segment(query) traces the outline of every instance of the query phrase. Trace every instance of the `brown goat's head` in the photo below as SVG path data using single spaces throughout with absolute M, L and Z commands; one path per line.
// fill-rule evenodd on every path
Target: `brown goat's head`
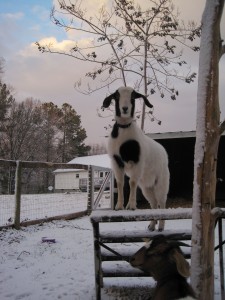
M 130 259 L 130 263 L 132 266 L 140 269 L 151 274 L 156 280 L 158 280 L 165 276 L 178 273 L 183 277 L 189 277 L 190 273 L 189 268 L 190 268 L 189 264 L 185 259 L 181 250 L 179 246 L 190 246 L 184 243 L 166 238 L 162 235 L 155 237 L 144 246 L 135 253 Z

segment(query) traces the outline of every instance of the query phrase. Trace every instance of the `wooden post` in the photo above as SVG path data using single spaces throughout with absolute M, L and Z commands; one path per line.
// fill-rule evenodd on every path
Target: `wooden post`
M 202 19 L 202 27 L 199 62 L 199 70 L 197 102 L 197 119 L 195 153 L 195 163 L 193 201 L 192 243 L 191 274 L 191 283 L 199 300 L 210 300 L 214 299 L 214 236 L 215 216 L 212 215 L 212 210 L 215 206 L 217 155 L 221 130 L 220 127 L 220 119 L 219 96 L 218 88 L 219 82 L 219 60 L 221 56 L 221 47 L 222 43 L 220 35 L 220 23 L 224 4 L 224 0 L 206 0 L 205 8 Z
M 97 222 L 92 222 L 93 227 L 94 245 L 94 254 L 95 272 L 95 278 L 96 296 L 96 300 L 101 300 L 101 286 L 103 286 L 103 283 L 101 273 L 101 257 L 99 241 L 99 223 Z
M 21 163 L 22 162 L 18 161 L 16 163 L 16 168 L 15 185 L 15 217 L 14 226 L 16 229 L 20 229 L 20 221 L 21 203 L 21 173 L 22 168 Z

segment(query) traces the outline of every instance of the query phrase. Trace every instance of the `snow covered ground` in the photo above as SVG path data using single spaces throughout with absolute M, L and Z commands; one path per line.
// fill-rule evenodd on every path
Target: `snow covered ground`
M 56 221 L 28 227 L 18 231 L 13 229 L 9 229 L 0 231 L 0 300 L 51 300 L 55 299 L 72 300 L 88 300 L 95 299 L 93 243 L 92 227 L 88 215 L 82 218 L 69 221 Z M 149 299 L 150 287 L 154 286 L 154 281 L 150 278 L 121 278 L 117 279 L 107 279 L 102 290 L 102 300 L 115 299 Z M 167 229 L 179 228 L 180 229 L 191 229 L 191 220 L 177 220 L 175 221 L 167 221 L 166 226 Z M 115 225 L 115 230 L 125 230 L 128 228 L 140 229 L 147 228 L 148 222 L 134 222 L 132 223 L 122 223 Z M 215 253 L 215 300 L 220 300 L 218 250 Z M 54 238 L 57 243 L 42 243 L 42 237 Z M 138 249 L 140 245 L 133 245 Z M 110 223 L 103 226 L 110 226 Z

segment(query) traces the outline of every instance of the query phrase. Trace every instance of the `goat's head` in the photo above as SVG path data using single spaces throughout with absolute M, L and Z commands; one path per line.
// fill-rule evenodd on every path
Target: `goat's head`
M 189 263 L 185 259 L 181 250 L 179 246 L 190 246 L 184 243 L 166 238 L 162 235 L 161 235 L 154 238 L 150 241 L 144 246 L 135 253 L 130 259 L 130 263 L 131 265 L 151 274 L 156 280 L 158 280 L 165 276 L 173 275 L 178 273 L 184 277 L 190 277 L 189 267 L 190 269 Z
M 152 108 L 153 106 L 148 100 L 145 96 L 135 91 L 133 88 L 129 87 L 120 87 L 116 92 L 110 95 L 104 99 L 102 107 L 103 109 L 109 107 L 113 98 L 115 101 L 115 110 L 116 118 L 130 119 L 133 118 L 135 109 L 135 99 L 139 98 L 143 98 L 143 99 L 145 103 L 148 107 Z

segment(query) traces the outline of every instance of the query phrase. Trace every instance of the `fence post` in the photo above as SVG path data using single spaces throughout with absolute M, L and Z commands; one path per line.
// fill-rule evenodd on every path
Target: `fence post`
M 90 164 L 88 167 L 88 201 L 87 208 L 88 214 L 91 214 L 93 206 L 94 196 L 94 173 L 93 168 Z
M 21 163 L 20 161 L 16 161 L 16 168 L 15 185 L 15 217 L 14 226 L 16 229 L 20 229 L 20 221 L 21 203 L 21 172 L 22 168 Z

